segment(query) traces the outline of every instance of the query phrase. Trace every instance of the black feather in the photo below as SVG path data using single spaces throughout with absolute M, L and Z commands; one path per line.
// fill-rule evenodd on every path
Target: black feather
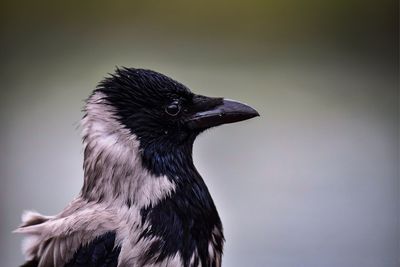
M 118 263 L 118 258 L 120 251 L 120 247 L 115 247 L 115 232 L 110 232 L 98 237 L 94 240 L 88 244 L 80 247 L 75 253 L 72 259 L 64 267 L 116 267 Z

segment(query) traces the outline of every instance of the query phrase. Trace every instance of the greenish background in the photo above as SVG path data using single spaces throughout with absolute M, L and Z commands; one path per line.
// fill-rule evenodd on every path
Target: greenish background
M 211 130 L 200 136 L 195 145 L 194 158 L 210 189 L 224 223 L 227 242 L 223 260 L 224 266 L 319 267 L 396 267 L 400 266 L 399 189 L 399 134 L 398 1 L 310 1 L 255 1 L 0 1 L 1 104 L 0 109 L 0 179 L 0 258 L 1 266 L 16 266 L 24 261 L 20 249 L 21 237 L 10 233 L 19 223 L 23 209 L 34 209 L 46 214 L 56 214 L 79 192 L 82 181 L 82 153 L 78 125 L 84 100 L 100 80 L 117 66 L 150 68 L 174 77 L 198 93 L 240 100 L 253 105 L 261 114 L 260 118 Z

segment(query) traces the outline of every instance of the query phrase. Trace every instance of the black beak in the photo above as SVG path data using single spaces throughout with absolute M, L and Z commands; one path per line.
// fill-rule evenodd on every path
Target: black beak
M 192 115 L 187 121 L 187 126 L 191 129 L 195 130 L 196 129 L 201 130 L 220 125 L 224 124 L 237 122 L 253 118 L 254 117 L 259 116 L 259 114 L 256 110 L 249 106 L 239 102 L 231 100 L 219 99 L 218 104 L 214 106 L 208 107 L 206 110 L 202 110 Z M 208 98 L 212 101 L 216 101 L 216 98 Z

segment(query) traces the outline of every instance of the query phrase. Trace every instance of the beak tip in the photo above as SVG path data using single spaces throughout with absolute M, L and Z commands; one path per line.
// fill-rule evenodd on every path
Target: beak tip
M 254 117 L 260 117 L 261 116 L 258 111 L 254 109 Z
M 258 117 L 260 116 L 259 112 L 255 109 L 251 107 L 246 105 L 246 108 L 245 106 L 246 111 L 243 113 L 247 113 L 250 119 L 251 118 Z

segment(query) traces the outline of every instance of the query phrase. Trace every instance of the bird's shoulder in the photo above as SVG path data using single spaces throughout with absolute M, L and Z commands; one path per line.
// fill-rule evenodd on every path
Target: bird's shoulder
M 36 261 L 39 266 L 63 266 L 67 264 L 66 266 L 116 266 L 119 250 L 118 245 L 115 245 L 116 233 L 121 227 L 122 221 L 117 209 L 99 204 L 85 202 L 79 199 L 72 202 L 59 214 L 55 216 L 44 216 L 38 213 L 30 212 L 24 214 L 22 224 L 15 232 L 26 235 L 25 240 L 24 253 L 27 258 L 32 260 L 26 262 L 24 266 L 35 266 Z M 85 261 L 92 263 L 88 265 Z

